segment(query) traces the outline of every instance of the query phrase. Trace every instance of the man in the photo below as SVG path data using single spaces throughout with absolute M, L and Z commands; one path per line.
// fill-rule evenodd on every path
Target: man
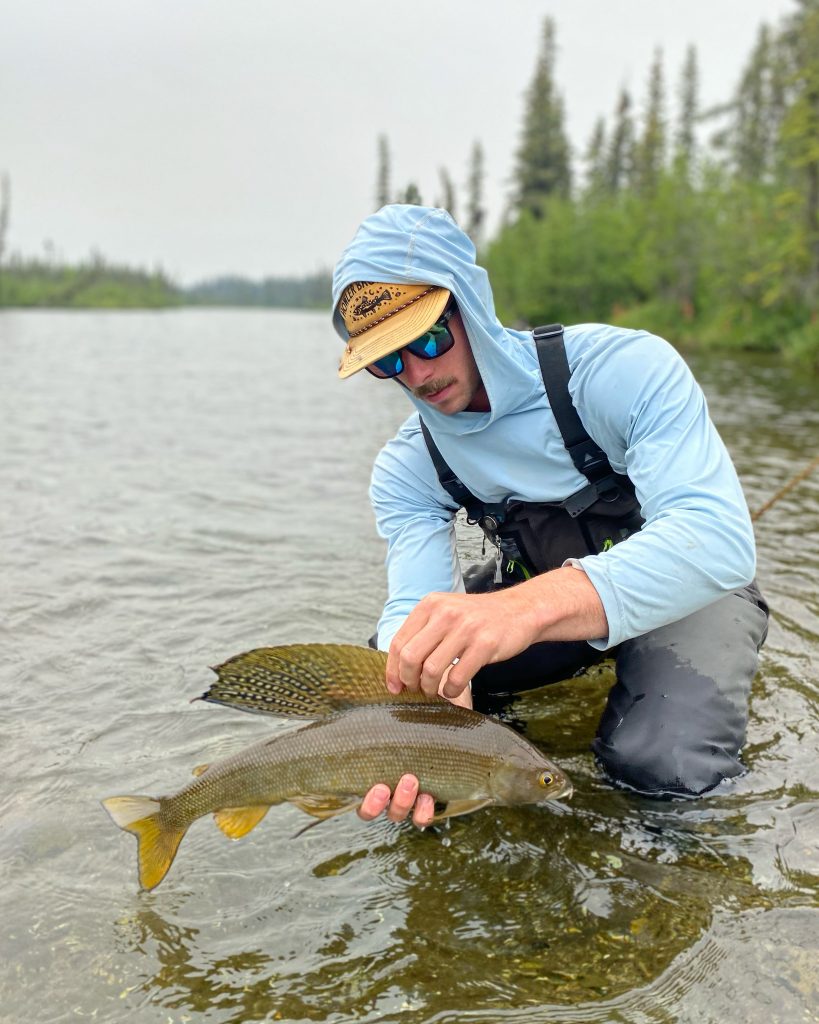
M 338 372 L 343 379 L 363 368 L 379 379 L 399 382 L 416 410 L 375 460 L 370 493 L 380 534 L 387 540 L 388 598 L 378 625 L 377 646 L 389 652 L 386 685 L 395 694 L 405 687 L 465 702 L 474 694 L 513 692 L 569 676 L 607 654 L 616 656 L 617 677 L 592 748 L 614 782 L 654 795 L 698 795 L 743 770 L 737 756 L 744 740 L 750 687 L 767 627 L 767 609 L 754 584 L 755 548 L 748 511 L 733 465 L 710 419 L 702 393 L 677 352 L 655 335 L 595 324 L 532 333 L 505 329 L 495 317 L 491 289 L 470 241 L 444 210 L 389 205 L 364 221 L 336 267 L 333 282 L 334 326 L 347 344 Z M 498 546 L 497 567 L 464 583 L 455 550 L 454 516 L 460 504 Z M 417 792 L 417 779 L 406 775 L 393 794 L 382 784 L 369 792 L 359 813 L 368 820 L 386 808 L 389 818 L 424 825 L 432 818 L 432 798 Z

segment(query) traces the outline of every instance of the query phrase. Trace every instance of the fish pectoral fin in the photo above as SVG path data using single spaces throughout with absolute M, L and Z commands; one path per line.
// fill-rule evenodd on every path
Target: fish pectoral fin
M 269 809 L 269 805 L 256 805 L 243 807 L 223 808 L 214 812 L 214 818 L 217 825 L 224 834 L 232 839 L 239 839 L 252 830 L 262 819 Z
M 482 797 L 484 798 L 452 800 L 447 803 L 440 812 L 436 813 L 432 820 L 434 823 L 450 817 L 464 815 L 490 805 L 494 802 L 491 797 Z
M 192 774 L 194 777 L 198 777 L 205 773 L 208 769 L 211 766 L 207 763 L 198 765 L 192 769 Z
M 354 809 L 361 803 L 361 797 L 357 795 L 301 795 L 290 798 L 290 802 L 297 806 L 303 811 L 315 817 L 320 820 L 324 820 Z

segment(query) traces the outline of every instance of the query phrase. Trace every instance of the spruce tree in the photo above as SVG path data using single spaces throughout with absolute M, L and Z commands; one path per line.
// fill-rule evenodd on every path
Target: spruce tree
M 783 37 L 789 64 L 789 104 L 781 126 L 781 138 L 786 175 L 783 192 L 778 199 L 779 208 L 790 208 L 795 215 L 790 224 L 790 235 L 786 247 L 790 259 L 782 272 L 794 278 L 798 299 L 814 317 L 819 306 L 819 0 L 799 0 L 799 10 L 793 17 Z
M 483 242 L 483 229 L 485 218 L 485 210 L 483 204 L 484 167 L 484 153 L 480 142 L 476 141 L 472 149 L 467 187 L 466 218 L 464 229 L 477 248 Z
M 376 210 L 390 202 L 390 157 L 387 137 L 383 134 L 378 136 L 378 166 L 376 184 Z
M 398 202 L 409 205 L 423 205 L 422 199 L 419 188 L 414 182 L 410 182 L 404 191 L 400 194 Z
M 456 204 L 455 189 L 453 181 L 446 168 L 442 167 L 439 170 L 439 176 L 442 194 L 436 205 L 448 211 L 453 218 L 456 218 Z
M 603 117 L 598 117 L 585 155 L 586 173 L 586 195 L 592 198 L 600 197 L 607 189 L 607 160 L 605 122 Z
M 606 165 L 606 181 L 608 190 L 614 194 L 624 191 L 630 186 L 633 176 L 635 136 L 634 122 L 631 112 L 631 99 L 627 90 L 623 88 L 619 98 L 615 116 L 615 121 L 608 150 Z
M 1 173 L 0 178 L 0 302 L 3 297 L 3 263 L 10 215 L 11 199 L 11 186 L 10 179 L 7 173 Z
M 547 18 L 544 23 L 541 49 L 533 79 L 527 92 L 521 143 L 517 153 L 517 163 L 515 171 L 516 192 L 514 204 L 518 211 L 529 211 L 537 217 L 542 216 L 545 199 L 553 196 L 568 197 L 571 188 L 570 150 L 564 127 L 564 109 L 562 97 L 557 92 L 554 79 L 555 57 L 555 27 L 551 18 Z
M 666 148 L 665 92 L 661 51 L 657 50 L 651 67 L 642 130 L 635 149 L 634 183 L 638 191 L 644 194 L 649 194 L 656 190 L 665 164 Z
M 695 128 L 699 111 L 699 75 L 695 46 L 688 47 L 681 77 L 679 93 L 679 115 L 675 143 L 674 161 L 680 173 L 688 180 L 696 163 L 697 147 Z

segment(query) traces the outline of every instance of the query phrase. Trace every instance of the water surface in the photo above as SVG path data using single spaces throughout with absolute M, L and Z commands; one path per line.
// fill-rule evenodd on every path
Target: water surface
M 516 708 L 530 738 L 568 769 L 577 791 L 568 807 L 487 810 L 429 831 L 341 817 L 290 840 L 306 819 L 295 807 L 276 807 L 249 837 L 232 844 L 206 819 L 194 824 L 166 881 L 150 895 L 137 892 L 134 841 L 113 826 L 97 801 L 112 793 L 172 791 L 188 780 L 190 769 L 288 725 L 188 701 L 209 685 L 209 666 L 254 646 L 296 641 L 365 642 L 383 601 L 382 547 L 371 522 L 366 489 L 372 457 L 408 410 L 398 389 L 363 377 L 335 381 L 336 344 L 323 316 L 309 313 L 186 310 L 161 313 L 6 313 L 0 316 L 0 698 L 1 1021 L 244 1022 L 248 1021 L 569 1022 L 799 1022 L 819 1020 L 819 480 L 810 478 L 758 521 L 759 578 L 775 611 L 752 701 L 744 777 L 700 801 L 661 803 L 618 792 L 602 778 L 588 749 L 611 679 L 610 668 L 527 696 Z M 813 456 L 819 436 L 817 385 L 770 360 L 742 356 L 692 360 L 754 508 Z M 477 538 L 466 537 L 466 557 L 479 554 Z

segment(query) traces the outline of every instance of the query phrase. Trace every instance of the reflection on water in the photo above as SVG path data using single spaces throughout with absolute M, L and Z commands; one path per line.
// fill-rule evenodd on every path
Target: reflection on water
M 0 381 L 0 528 L 5 564 L 0 610 L 2 720 L 0 724 L 0 863 L 4 880 L 0 1021 L 352 1021 L 736 1022 L 819 1021 L 819 750 L 819 595 L 819 479 L 809 479 L 758 522 L 759 578 L 775 613 L 753 696 L 744 777 L 695 802 L 656 802 L 614 790 L 601 778 L 588 749 L 611 680 L 611 666 L 523 698 L 512 711 L 531 739 L 567 768 L 576 786 L 570 805 L 487 810 L 426 832 L 343 817 L 290 840 L 305 818 L 292 807 L 275 808 L 248 838 L 230 844 L 208 820 L 194 824 L 168 879 L 151 895 L 136 892 L 134 843 L 112 826 L 96 800 L 113 792 L 172 792 L 195 765 L 238 749 L 282 724 L 187 702 L 209 682 L 206 666 L 255 645 L 293 641 L 364 641 L 383 599 L 382 555 L 364 498 L 371 458 L 406 410 L 396 389 L 334 381 L 335 347 L 322 316 L 307 314 L 181 311 L 168 314 L 4 314 L 0 319 L 4 371 Z M 816 386 L 771 361 L 744 357 L 694 360 L 714 415 L 741 471 L 751 507 L 757 507 L 812 455 L 819 431 Z M 290 336 L 288 374 L 273 376 L 271 354 Z M 466 535 L 465 556 L 479 556 L 477 539 Z

